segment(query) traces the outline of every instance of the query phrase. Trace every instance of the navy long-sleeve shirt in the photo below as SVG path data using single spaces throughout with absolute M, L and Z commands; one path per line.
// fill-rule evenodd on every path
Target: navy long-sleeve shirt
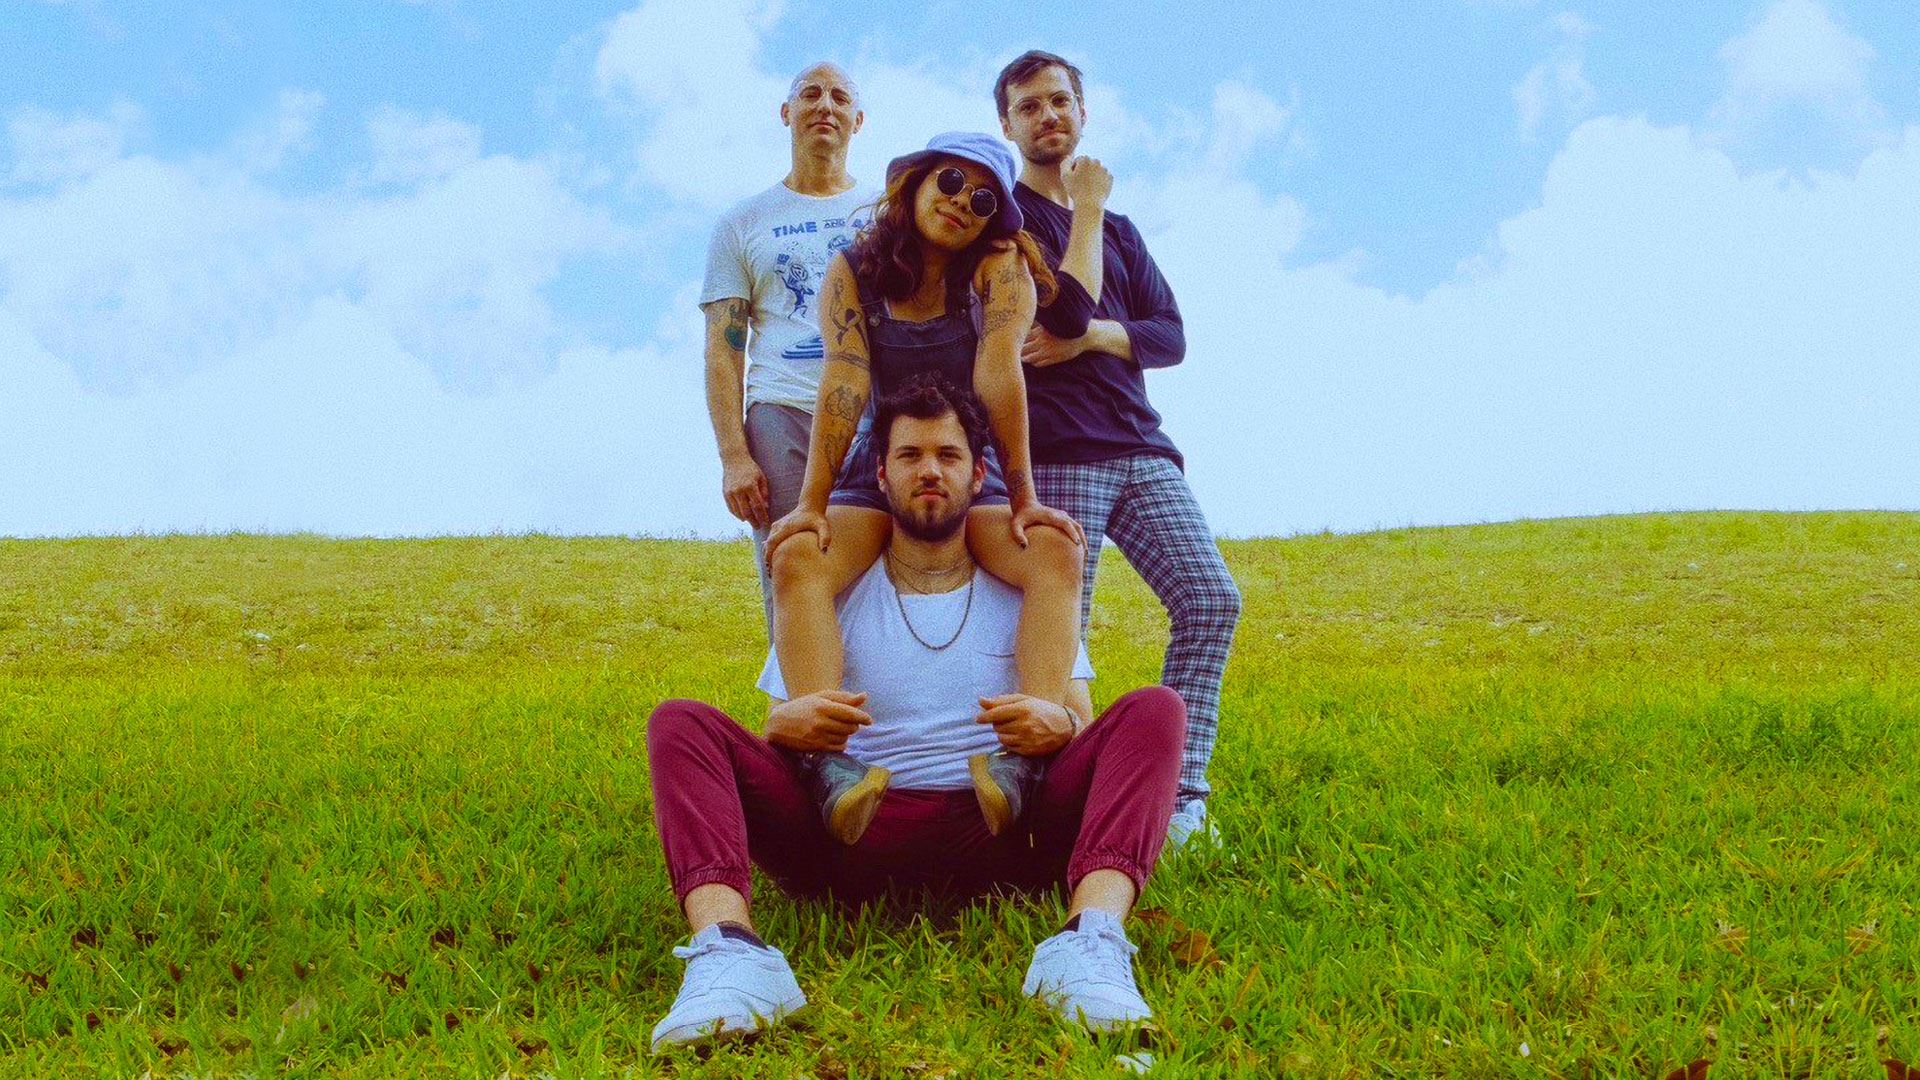
M 1130 336 L 1132 361 L 1104 352 L 1088 352 L 1066 362 L 1043 368 L 1025 367 L 1031 455 L 1036 464 L 1086 463 L 1141 453 L 1162 455 L 1183 466 L 1179 451 L 1161 429 L 1161 418 L 1147 400 L 1143 370 L 1176 365 L 1185 357 L 1184 327 L 1171 289 L 1148 252 L 1138 230 L 1127 218 L 1107 211 L 1103 223 L 1103 290 L 1097 305 L 1071 275 L 1058 275 L 1061 291 L 1052 304 L 1038 310 L 1036 320 L 1053 335 L 1067 339 L 1083 335 L 1092 317 L 1119 321 Z M 1014 195 L 1025 217 L 1025 227 L 1056 261 L 1067 250 L 1072 213 L 1024 184 L 1016 184 Z

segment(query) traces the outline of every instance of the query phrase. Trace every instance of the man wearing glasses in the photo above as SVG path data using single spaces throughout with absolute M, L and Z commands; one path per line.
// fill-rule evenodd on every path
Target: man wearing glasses
M 1058 55 L 1033 50 L 1010 62 L 996 80 L 995 99 L 1005 135 L 1019 147 L 1025 162 L 1014 192 L 1030 233 L 1060 257 L 1061 294 L 1050 307 L 1092 308 L 1083 333 L 1061 336 L 1059 321 L 1039 317 L 1023 348 L 1036 490 L 1041 502 L 1074 516 L 1088 535 L 1081 617 L 1085 636 L 1102 536 L 1111 537 L 1168 610 L 1172 627 L 1161 681 L 1184 700 L 1189 718 L 1177 808 L 1169 827 L 1169 844 L 1175 851 L 1196 839 L 1217 843 L 1217 834 L 1206 818 L 1207 768 L 1216 738 L 1221 680 L 1240 609 L 1240 596 L 1182 471 L 1182 459 L 1145 395 L 1144 370 L 1179 364 L 1185 353 L 1184 329 L 1172 292 L 1128 218 L 1103 211 L 1111 180 L 1096 160 L 1074 157 L 1086 118 L 1080 70 Z
M 700 302 L 707 324 L 705 352 L 707 401 L 723 469 L 723 494 L 730 513 L 751 526 L 769 625 L 771 589 L 764 553 L 768 525 L 793 510 L 802 487 L 812 415 L 824 356 L 817 315 L 817 293 L 832 255 L 850 245 L 879 193 L 857 185 L 845 169 L 849 142 L 865 121 L 856 86 L 839 66 L 822 62 L 806 68 L 794 80 L 778 114 L 791 133 L 791 168 L 782 181 L 732 207 L 714 227 Z

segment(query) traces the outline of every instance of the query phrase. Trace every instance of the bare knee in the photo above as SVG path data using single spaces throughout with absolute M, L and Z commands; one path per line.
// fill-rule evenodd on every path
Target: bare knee
M 809 582 L 822 579 L 826 569 L 827 555 L 820 548 L 816 537 L 809 533 L 800 533 L 786 538 L 767 555 L 770 576 L 777 592 L 788 592 L 805 587 Z
M 1085 556 L 1084 549 L 1062 530 L 1049 526 L 1037 526 L 1027 530 L 1027 556 L 1031 563 L 1035 583 L 1042 581 L 1078 592 L 1080 587 Z

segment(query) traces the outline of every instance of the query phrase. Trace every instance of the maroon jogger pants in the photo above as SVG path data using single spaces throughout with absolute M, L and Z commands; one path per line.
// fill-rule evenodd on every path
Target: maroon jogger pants
M 952 791 L 889 790 L 861 841 L 849 848 L 830 838 L 811 799 L 783 753 L 709 704 L 669 699 L 652 712 L 647 732 L 655 815 L 677 901 L 704 884 L 722 883 L 750 898 L 750 859 L 793 894 L 832 893 L 843 901 L 865 901 L 893 886 L 922 887 L 965 897 L 1002 885 L 1033 890 L 1064 882 L 1070 889 L 1092 870 L 1117 869 L 1142 888 L 1160 853 L 1172 811 L 1185 736 L 1185 708 L 1176 693 L 1155 685 L 1123 695 L 1053 758 L 1021 828 L 996 838 L 988 833 L 971 789 Z

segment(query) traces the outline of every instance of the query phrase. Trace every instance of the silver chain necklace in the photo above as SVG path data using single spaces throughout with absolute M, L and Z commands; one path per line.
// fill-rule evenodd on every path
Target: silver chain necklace
M 937 652 L 945 650 L 956 642 L 963 631 L 969 617 L 977 572 L 969 574 L 966 597 L 962 618 L 952 635 L 946 642 L 936 645 L 927 641 L 919 635 L 907 614 L 898 584 L 894 586 L 896 606 L 907 629 L 916 642 L 928 650 Z M 888 552 L 887 557 L 890 564 L 899 565 L 898 561 Z

